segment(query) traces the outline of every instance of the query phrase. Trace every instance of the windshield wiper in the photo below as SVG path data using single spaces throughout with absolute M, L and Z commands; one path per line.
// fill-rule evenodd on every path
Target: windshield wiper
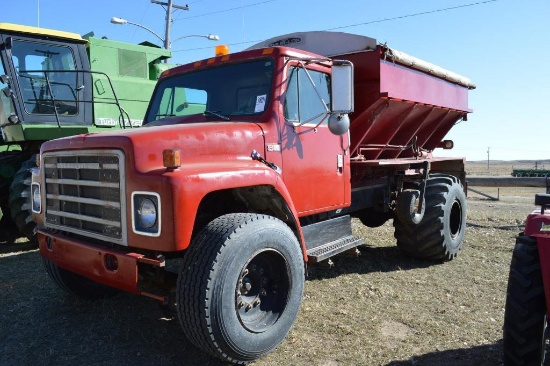
M 225 121 L 229 121 L 231 119 L 228 117 L 220 114 L 216 111 L 212 111 L 206 110 L 202 113 L 206 116 L 214 116 L 219 118 Z

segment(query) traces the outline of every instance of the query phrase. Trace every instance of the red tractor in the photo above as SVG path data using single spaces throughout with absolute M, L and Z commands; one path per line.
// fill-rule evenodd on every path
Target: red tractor
M 541 206 L 540 210 L 536 210 L 528 215 L 524 232 L 517 237 L 510 266 L 503 331 L 504 365 L 550 365 L 550 328 L 548 324 L 548 304 L 550 304 L 550 194 L 536 194 L 535 199 L 535 205 Z

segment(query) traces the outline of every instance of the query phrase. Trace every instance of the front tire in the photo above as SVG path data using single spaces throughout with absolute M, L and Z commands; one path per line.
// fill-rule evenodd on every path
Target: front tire
M 245 363 L 261 357 L 275 349 L 283 340 L 291 329 L 299 310 L 304 284 L 304 268 L 303 255 L 296 237 L 287 225 L 273 217 L 255 214 L 228 214 L 215 219 L 198 233 L 185 255 L 177 286 L 177 298 L 178 318 L 185 334 L 195 346 L 220 359 L 234 363 Z
M 115 296 L 119 291 L 119 290 L 96 282 L 67 270 L 61 268 L 54 263 L 47 259 L 43 258 L 43 263 L 48 274 L 55 284 L 65 291 L 77 297 L 88 300 L 93 300 Z
M 510 266 L 504 318 L 503 334 L 504 366 L 519 365 L 548 365 L 550 353 L 548 349 L 549 330 L 547 322 L 547 315 L 545 297 L 539 256 L 536 239 L 525 235 L 521 235 L 517 238 Z
M 441 261 L 455 259 L 462 246 L 466 224 L 466 198 L 463 187 L 455 176 L 440 174 L 431 174 L 426 183 L 425 196 L 425 209 L 423 217 L 419 224 L 414 224 L 409 220 L 400 220 L 397 214 L 394 220 L 394 235 L 397 240 L 397 245 L 406 255 L 417 258 Z

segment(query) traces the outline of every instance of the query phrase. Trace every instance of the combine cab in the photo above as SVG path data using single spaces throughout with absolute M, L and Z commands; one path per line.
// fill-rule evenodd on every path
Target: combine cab
M 133 45 L 90 36 L 85 38 L 72 33 L 4 23 L 0 23 L 0 128 L 2 133 L 0 143 L 0 242 L 9 242 L 20 236 L 34 239 L 30 202 L 30 169 L 36 166 L 35 157 L 44 141 L 88 132 L 118 128 L 136 127 L 140 125 L 157 78 L 170 65 L 160 62 L 170 57 L 170 51 L 149 45 Z

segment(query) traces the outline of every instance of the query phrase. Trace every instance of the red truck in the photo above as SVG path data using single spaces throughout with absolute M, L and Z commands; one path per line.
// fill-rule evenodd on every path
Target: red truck
M 452 148 L 452 141 L 442 139 L 456 122 L 466 119 L 468 90 L 476 87 L 468 79 L 388 47 L 369 37 L 330 32 L 293 33 L 268 40 L 239 53 L 225 54 L 165 71 L 160 78 L 145 116 L 144 128 L 60 139 L 43 144 L 32 187 L 33 209 L 38 226 L 39 246 L 47 271 L 55 283 L 70 293 L 87 298 L 105 297 L 121 290 L 169 302 L 175 300 L 179 321 L 187 337 L 199 348 L 231 363 L 247 363 L 277 348 L 289 331 L 300 308 L 307 263 L 321 262 L 364 243 L 352 234 L 351 219 L 356 216 L 365 226 L 376 227 L 393 218 L 397 245 L 406 255 L 438 261 L 453 260 L 461 248 L 466 222 L 464 158 L 434 158 L 434 148 Z

